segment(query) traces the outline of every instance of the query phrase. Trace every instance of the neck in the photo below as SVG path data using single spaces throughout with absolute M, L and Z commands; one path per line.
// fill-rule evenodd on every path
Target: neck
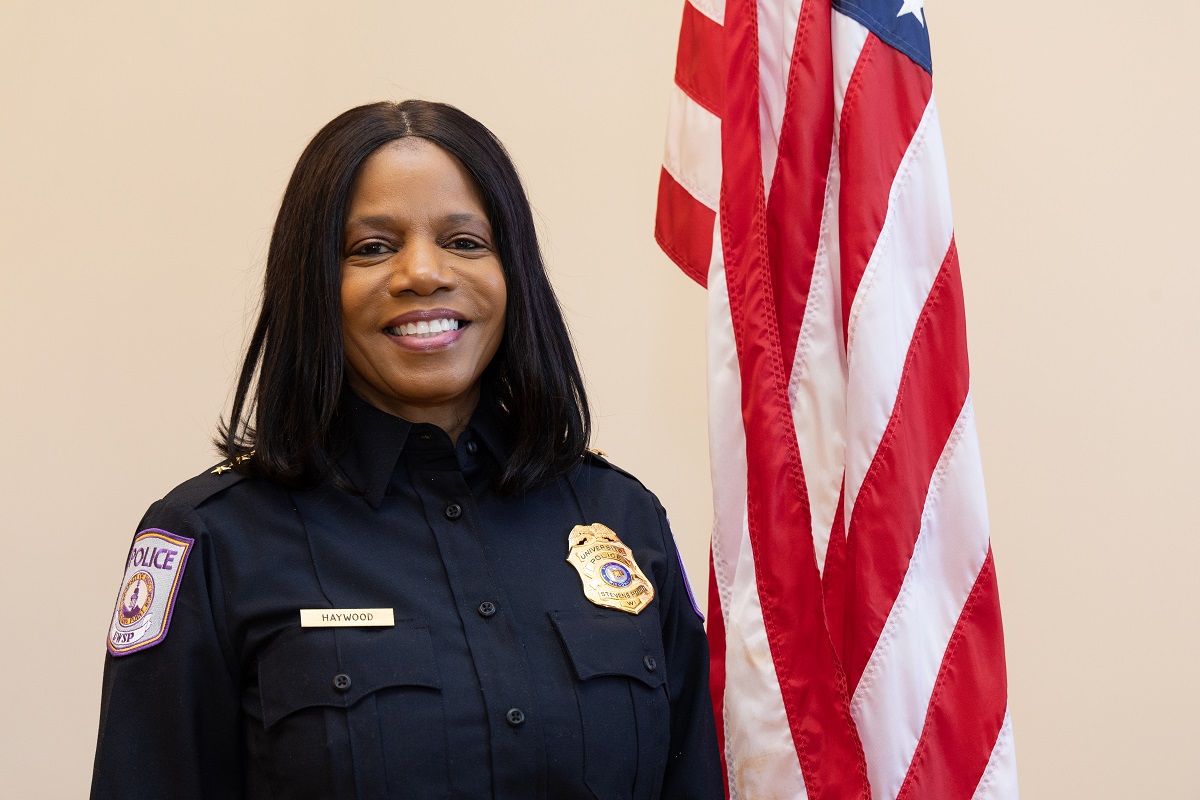
M 350 385 L 354 392 L 367 403 L 384 412 L 412 423 L 422 423 L 433 424 L 445 431 L 454 443 L 465 429 L 479 401 L 480 393 L 478 384 L 465 395 L 446 402 L 407 402 L 393 396 L 383 395 L 368 384 L 351 379 Z

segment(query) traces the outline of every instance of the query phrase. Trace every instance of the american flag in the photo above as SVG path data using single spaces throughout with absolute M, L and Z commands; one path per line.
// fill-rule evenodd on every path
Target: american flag
M 686 273 L 708 288 L 709 401 L 714 510 L 709 628 L 713 652 L 713 685 L 731 798 L 899 799 L 1017 798 L 1015 755 L 1008 705 L 1002 631 L 968 372 L 963 301 L 922 0 L 689 0 L 684 9 L 655 232 L 661 247 Z

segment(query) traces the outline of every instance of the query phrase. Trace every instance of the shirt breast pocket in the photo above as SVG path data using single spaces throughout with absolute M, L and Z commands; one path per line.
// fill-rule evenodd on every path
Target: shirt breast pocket
M 421 620 L 397 620 L 395 627 L 302 629 L 269 649 L 259 661 L 258 672 L 265 746 L 271 751 L 266 761 L 282 770 L 275 775 L 277 786 L 295 787 L 289 797 L 347 796 L 370 797 L 409 796 L 412 774 L 431 775 L 429 764 L 446 764 L 445 725 L 440 683 L 430 632 Z M 448 776 L 420 796 L 439 796 L 447 790 Z
M 665 682 L 666 667 L 657 612 L 651 607 L 637 616 L 609 609 L 557 611 L 549 612 L 578 680 L 576 691 L 583 728 L 585 782 L 598 799 L 658 797 L 669 747 L 669 704 Z

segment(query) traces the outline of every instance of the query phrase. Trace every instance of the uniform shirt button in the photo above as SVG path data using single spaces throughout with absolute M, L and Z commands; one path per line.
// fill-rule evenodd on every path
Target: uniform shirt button
M 643 659 L 644 666 L 648 671 L 653 672 L 657 669 L 657 662 L 655 658 L 647 654 Z
M 461 506 L 455 503 L 450 503 L 445 509 L 445 516 L 451 520 L 456 520 L 462 516 L 462 510 Z
M 471 455 L 475 455 L 478 450 L 478 444 L 474 441 L 469 441 L 466 445 L 466 449 L 467 453 Z
M 497 608 L 495 604 L 489 601 L 484 601 L 477 606 L 478 613 L 485 618 L 489 618 L 495 614 L 497 610 Z
M 351 686 L 351 678 L 346 674 L 342 673 L 336 675 L 333 680 L 333 685 L 336 690 L 340 692 L 347 692 Z
M 522 710 L 518 708 L 510 708 L 506 716 L 509 724 L 514 727 L 520 726 L 525 720 L 525 716 Z

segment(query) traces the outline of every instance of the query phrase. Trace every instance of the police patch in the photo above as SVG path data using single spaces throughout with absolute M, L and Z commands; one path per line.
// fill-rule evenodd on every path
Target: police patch
M 194 540 L 157 529 L 147 529 L 136 535 L 131 549 L 107 640 L 108 651 L 115 656 L 126 655 L 149 647 L 162 641 L 166 635 L 184 568 Z

